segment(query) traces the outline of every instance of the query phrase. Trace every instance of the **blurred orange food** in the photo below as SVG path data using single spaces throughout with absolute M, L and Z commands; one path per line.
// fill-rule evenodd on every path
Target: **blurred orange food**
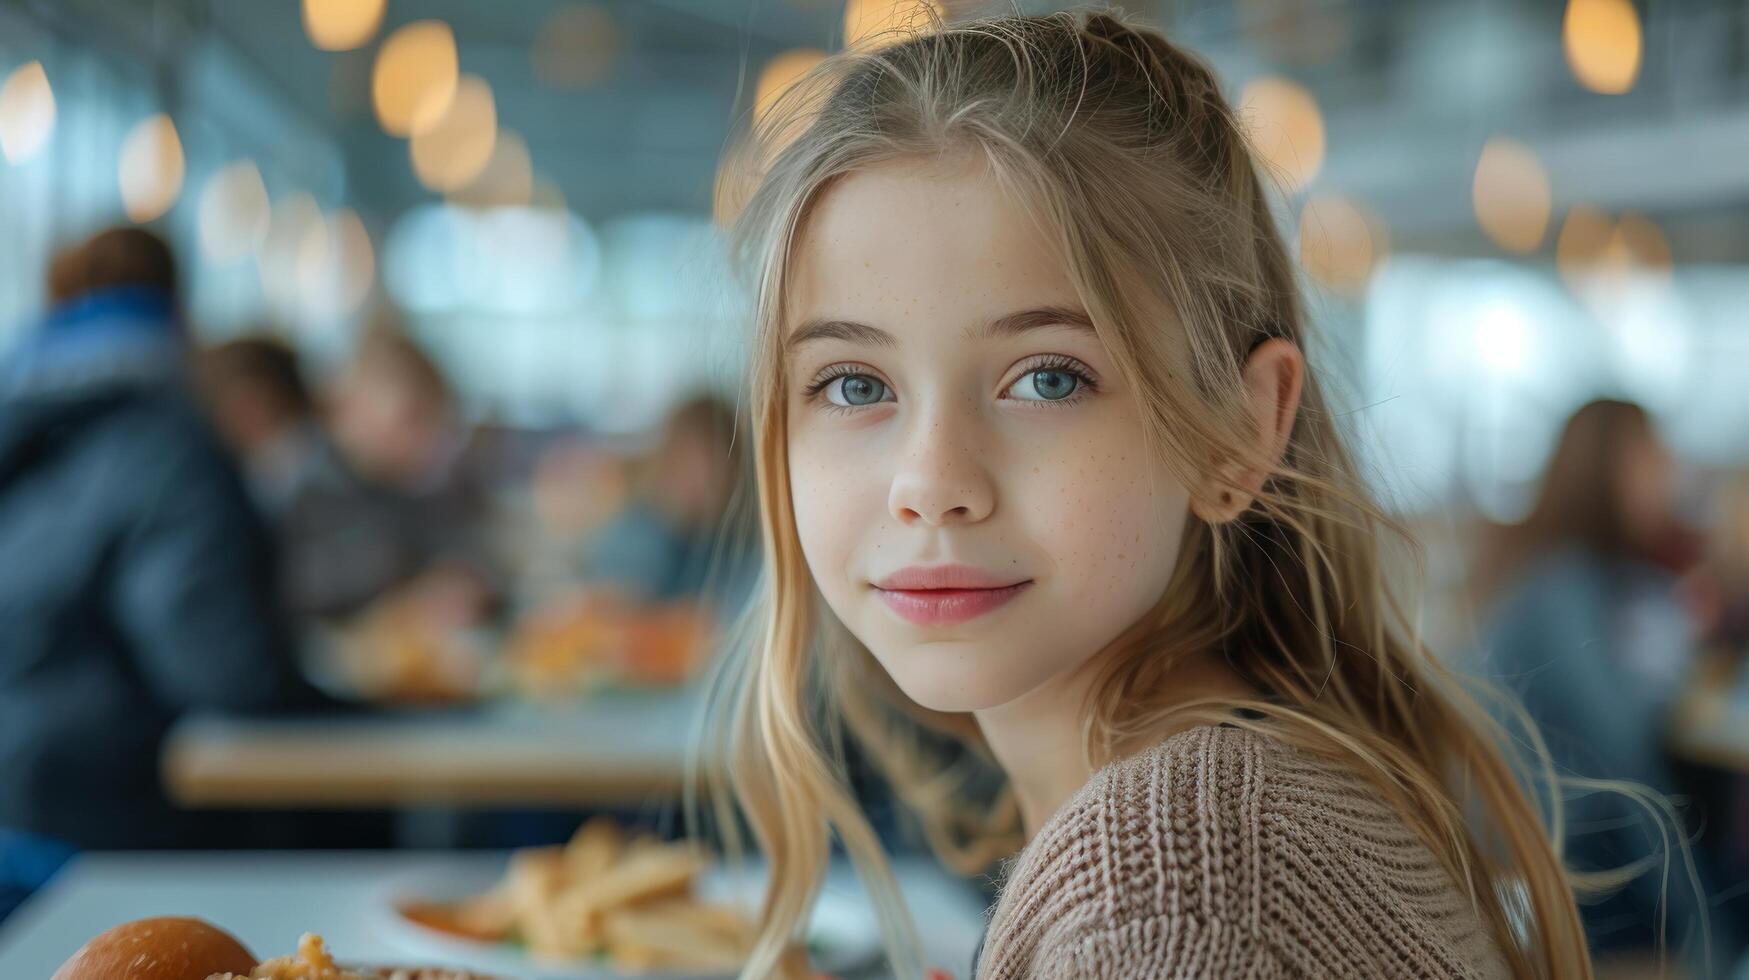
M 380 701 L 420 703 L 465 701 L 478 695 L 484 658 L 463 632 L 448 627 L 427 613 L 427 606 L 418 595 L 410 594 L 383 601 L 363 614 L 353 626 L 344 632 L 336 652 L 337 664 L 349 686 L 363 696 Z
M 529 697 L 548 698 L 575 695 L 612 682 L 640 686 L 674 686 L 689 680 L 702 662 L 711 634 L 711 619 L 706 612 L 687 604 L 648 606 L 630 603 L 605 592 L 579 593 L 545 605 L 519 622 L 506 652 L 511 681 L 518 691 Z

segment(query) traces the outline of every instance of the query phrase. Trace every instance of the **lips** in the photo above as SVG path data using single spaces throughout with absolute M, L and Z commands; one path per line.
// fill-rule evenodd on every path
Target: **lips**
M 1004 606 L 1031 585 L 1031 581 L 1000 577 L 971 566 L 949 565 L 929 567 L 915 566 L 901 570 L 874 583 L 881 598 L 898 616 L 920 625 L 948 625 L 965 622 Z

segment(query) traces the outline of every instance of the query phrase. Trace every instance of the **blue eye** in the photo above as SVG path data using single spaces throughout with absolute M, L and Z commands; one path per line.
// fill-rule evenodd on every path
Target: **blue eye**
M 868 375 L 848 374 L 833 379 L 825 386 L 824 391 L 830 403 L 845 407 L 859 407 L 888 400 L 889 391 L 884 383 Z
M 1068 371 L 1052 369 L 1034 371 L 1021 377 L 1010 388 L 1011 395 L 1019 400 L 1038 401 L 1057 401 L 1067 398 L 1076 391 L 1080 383 L 1079 377 Z

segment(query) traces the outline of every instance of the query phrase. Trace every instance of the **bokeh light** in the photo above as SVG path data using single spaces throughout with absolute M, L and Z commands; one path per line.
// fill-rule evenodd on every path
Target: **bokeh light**
M 1542 242 L 1550 218 L 1551 198 L 1550 181 L 1541 161 L 1529 147 L 1514 139 L 1496 136 L 1485 143 L 1476 167 L 1472 190 L 1474 211 L 1482 230 L 1500 248 L 1513 252 L 1531 252 Z
M 1643 42 L 1639 17 L 1630 0 L 1569 0 L 1563 24 L 1563 46 L 1567 61 L 1578 81 L 1588 89 L 1602 94 L 1623 94 L 1633 89 L 1641 66 Z
M 297 275 L 299 253 L 312 228 L 321 225 L 325 219 L 321 209 L 314 197 L 305 192 L 298 192 L 282 198 L 273 205 L 268 233 L 258 253 L 258 265 L 264 296 L 283 315 L 291 316 L 301 311 L 304 303 Z
M 446 108 L 431 124 L 414 132 L 409 149 L 414 171 L 421 183 L 433 191 L 446 192 L 459 190 L 478 177 L 490 162 L 497 142 L 497 119 L 495 101 L 490 86 L 481 78 L 468 74 L 460 79 Z
M 1303 86 L 1291 80 L 1275 76 L 1261 76 L 1246 84 L 1239 94 L 1239 115 L 1255 151 L 1288 193 L 1296 192 L 1310 185 L 1322 168 L 1326 148 L 1323 116 L 1313 95 Z
M 1575 205 L 1567 213 L 1556 241 L 1556 256 L 1557 270 L 1570 285 L 1577 285 L 1592 272 L 1601 259 L 1615 230 L 1609 215 L 1590 205 Z
M 42 64 L 37 61 L 31 61 L 17 68 L 0 87 L 0 154 L 11 164 L 21 164 L 35 156 L 48 142 L 53 132 L 56 116 L 56 105 L 52 89 Z
M 846 48 L 878 48 L 901 40 L 913 33 L 929 29 L 944 14 L 940 4 L 931 0 L 849 0 L 845 5 L 843 37 Z
M 425 20 L 411 23 L 399 28 L 386 39 L 377 55 L 372 76 L 372 100 L 380 126 L 391 135 L 405 137 L 431 125 L 442 116 L 458 86 L 459 61 L 453 31 L 442 21 Z
M 311 312 L 321 316 L 341 316 L 357 311 L 369 295 L 374 282 L 375 258 L 370 237 L 357 213 L 349 209 L 340 209 L 306 227 L 296 253 L 296 281 L 306 298 Z
M 761 120 L 781 96 L 799 79 L 827 57 L 824 51 L 816 49 L 794 49 L 777 55 L 768 61 L 760 73 L 755 87 L 754 116 L 755 121 Z
M 1299 230 L 1300 259 L 1308 274 L 1333 290 L 1351 296 L 1363 295 L 1375 269 L 1389 253 L 1388 233 L 1381 219 L 1362 203 L 1339 194 L 1317 193 L 1310 195 L 1301 211 Z
M 1671 250 L 1663 231 L 1646 215 L 1635 212 L 1623 213 L 1615 228 L 1605 251 L 1605 260 L 1631 265 L 1640 271 L 1667 278 L 1673 266 Z
M 208 259 L 220 265 L 233 263 L 246 257 L 262 245 L 269 231 L 271 219 L 271 207 L 266 189 L 258 169 L 252 161 L 240 160 L 221 168 L 206 183 L 198 203 L 197 222 L 202 250 Z
M 370 40 L 381 24 L 387 0 L 303 0 L 302 11 L 304 29 L 312 44 L 319 49 L 329 51 L 342 51 L 358 48 Z
M 140 121 L 123 140 L 119 162 L 119 185 L 124 208 L 130 219 L 143 223 L 159 217 L 172 207 L 180 194 L 185 174 L 185 160 L 181 142 L 174 124 L 168 115 L 160 113 Z

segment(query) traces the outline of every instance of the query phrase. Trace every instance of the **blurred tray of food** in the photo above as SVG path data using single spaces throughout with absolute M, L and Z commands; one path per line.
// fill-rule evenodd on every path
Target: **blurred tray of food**
M 749 868 L 736 874 L 693 846 L 626 834 L 608 819 L 599 818 L 583 826 L 565 846 L 516 851 L 501 877 L 437 872 L 413 876 L 390 886 L 383 901 L 384 929 L 412 955 L 539 980 L 607 980 L 633 976 L 695 980 L 735 977 L 755 943 L 752 911 L 757 908 L 759 876 Z M 873 914 L 864 901 L 825 891 L 809 923 L 807 947 L 794 950 L 817 970 L 843 975 L 879 964 L 881 952 Z

